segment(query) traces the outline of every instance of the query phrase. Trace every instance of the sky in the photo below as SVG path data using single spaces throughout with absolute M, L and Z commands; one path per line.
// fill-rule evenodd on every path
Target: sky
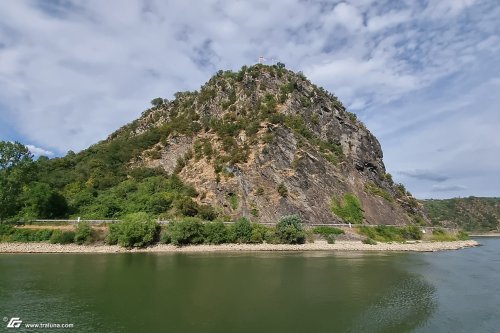
M 18 1 L 0 0 L 0 140 L 19 141 L 28 146 L 35 155 L 62 156 L 69 150 L 79 151 L 105 138 L 116 129 L 138 117 L 149 105 L 150 100 L 159 96 L 170 99 L 176 91 L 196 90 L 220 69 L 238 70 L 242 65 L 253 65 L 261 55 L 272 61 L 280 61 L 293 71 L 301 71 L 313 82 L 336 94 L 348 109 L 356 114 L 382 143 L 386 168 L 397 182 L 402 182 L 418 198 L 443 198 L 471 196 L 500 196 L 500 3 L 496 0 L 412 0 L 390 1 L 355 0 L 351 1 L 263 0 L 242 1 L 90 0 Z

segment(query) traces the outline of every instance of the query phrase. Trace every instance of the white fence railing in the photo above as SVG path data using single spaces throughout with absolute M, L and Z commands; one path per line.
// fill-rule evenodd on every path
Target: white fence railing
M 80 222 L 86 222 L 92 224 L 98 224 L 117 223 L 122 221 L 117 219 L 101 220 L 97 220 L 83 219 L 77 218 L 79 219 L 36 219 L 29 222 L 42 223 L 61 223 L 76 224 Z M 383 226 L 399 227 L 403 227 L 405 225 L 385 224 L 387 225 L 381 224 L 376 225 L 370 224 L 360 224 L 338 223 L 307 223 L 307 222 L 303 224 L 307 227 L 315 227 L 322 226 L 341 227 L 350 228 L 358 226 L 374 227 Z M 451 228 L 431 226 L 419 226 L 423 229 L 439 229 L 456 230 L 456 228 Z M 157 220 L 157 223 L 161 225 L 166 225 L 172 222 L 171 220 Z M 274 226 L 277 224 L 273 222 L 259 222 L 259 224 L 270 226 Z M 233 224 L 237 222 L 228 222 L 230 221 L 222 223 L 227 224 Z

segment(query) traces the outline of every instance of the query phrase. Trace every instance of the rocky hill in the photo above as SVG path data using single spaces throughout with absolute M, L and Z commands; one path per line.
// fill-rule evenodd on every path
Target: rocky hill
M 131 212 L 143 211 L 161 218 L 181 216 L 196 216 L 206 219 L 234 219 L 245 216 L 259 222 L 276 222 L 282 215 L 299 214 L 305 223 L 345 222 L 379 224 L 429 223 L 421 206 L 400 184 L 394 184 L 384 166 L 380 144 L 354 114 L 349 112 L 334 95 L 312 84 L 304 75 L 287 70 L 282 64 L 268 66 L 258 65 L 242 68 L 239 72 L 220 71 L 197 91 L 176 93 L 173 101 L 157 98 L 152 101 L 153 107 L 145 111 L 140 118 L 118 130 L 106 139 L 77 154 L 70 152 L 64 158 L 39 158 L 31 178 L 24 177 L 24 184 L 19 184 L 14 204 L 4 218 L 48 218 L 79 215 L 84 218 L 116 218 Z
M 421 200 L 433 224 L 451 227 L 458 227 L 470 231 L 500 231 L 500 198 L 491 198 L 469 197 L 467 198 L 458 198 L 439 200 L 432 199 L 428 200 Z
M 181 179 L 195 188 L 199 195 L 196 199 L 199 203 L 217 207 L 220 213 L 231 217 L 250 216 L 262 222 L 274 222 L 282 215 L 294 213 L 311 223 L 324 223 L 341 222 L 342 218 L 331 212 L 332 200 L 337 200 L 341 209 L 346 194 L 351 194 L 360 201 L 366 223 L 379 224 L 409 223 L 413 221 L 426 222 L 418 202 L 400 185 L 395 185 L 385 170 L 382 151 L 379 142 L 356 117 L 353 113 L 348 112 L 335 96 L 311 83 L 300 73 L 295 73 L 277 65 L 272 66 L 256 65 L 237 72 L 220 71 L 197 92 L 176 93 L 174 101 L 153 100 L 155 106 L 143 113 L 142 117 L 111 135 L 107 141 L 122 140 L 146 134 L 152 137 L 151 144 L 129 161 L 130 167 L 160 168 L 169 173 L 177 173 Z

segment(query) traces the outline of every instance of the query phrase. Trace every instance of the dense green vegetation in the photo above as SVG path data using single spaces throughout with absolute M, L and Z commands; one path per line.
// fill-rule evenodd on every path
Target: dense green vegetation
M 0 242 L 40 242 L 49 241 L 52 235 L 53 230 L 45 229 L 35 229 L 37 230 L 29 229 L 21 229 L 15 228 L 10 225 L 6 224 L 0 224 Z
M 164 227 L 161 233 L 161 242 L 167 244 L 172 244 L 179 246 L 194 244 L 222 244 L 227 243 L 256 244 L 265 242 L 270 243 L 295 244 L 300 244 L 305 242 L 305 235 L 300 218 L 296 216 L 284 216 L 278 223 L 275 228 L 262 225 L 263 224 L 252 223 L 246 218 L 240 218 L 233 224 L 227 226 L 223 223 L 218 221 L 214 222 L 203 221 L 197 218 L 186 217 L 175 221 Z
M 320 236 L 326 237 L 330 235 L 340 235 L 345 233 L 343 230 L 338 228 L 326 226 L 317 226 L 312 229 L 312 232 L 315 234 L 322 235 Z
M 125 216 L 121 222 L 112 224 L 109 227 L 109 233 L 106 240 L 109 244 L 118 244 L 124 247 L 141 247 L 149 245 L 158 240 L 159 232 L 159 225 L 145 213 L 134 213 Z
M 410 225 L 410 226 L 401 227 L 387 226 L 376 226 L 378 227 L 360 226 L 358 227 L 361 234 L 366 236 L 370 239 L 375 241 L 386 242 L 403 242 L 407 240 L 418 240 L 422 239 L 422 233 L 419 227 Z
M 331 204 L 331 209 L 333 213 L 339 217 L 344 221 L 348 223 L 362 223 L 364 217 L 364 213 L 361 207 L 361 204 L 357 196 L 351 193 L 347 193 L 341 198 L 333 198 Z
M 276 226 L 276 234 L 278 238 L 282 243 L 289 244 L 301 244 L 305 243 L 306 235 L 303 229 L 300 218 L 296 215 L 291 215 L 282 217 Z
M 467 198 L 459 198 L 439 200 L 421 200 L 431 220 L 434 225 L 451 226 L 462 228 L 468 231 L 496 231 L 500 230 L 500 198 L 489 198 L 469 197 Z

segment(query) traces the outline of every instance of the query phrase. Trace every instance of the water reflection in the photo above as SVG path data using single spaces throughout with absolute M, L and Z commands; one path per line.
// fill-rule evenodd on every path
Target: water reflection
M 61 317 L 78 324 L 78 331 L 102 331 L 131 332 L 164 331 L 164 327 L 173 332 L 332 332 L 401 332 L 408 331 L 426 321 L 436 308 L 434 288 L 417 275 L 406 269 L 409 259 L 416 266 L 423 264 L 418 256 L 399 254 L 304 252 L 297 253 L 158 254 L 64 255 L 17 255 L 0 257 L 0 315 L 19 309 L 17 315 L 34 320 L 56 320 Z

